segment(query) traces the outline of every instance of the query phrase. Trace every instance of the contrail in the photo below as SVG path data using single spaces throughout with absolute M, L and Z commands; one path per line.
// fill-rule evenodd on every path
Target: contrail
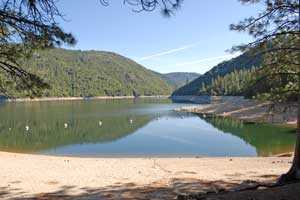
M 158 53 L 151 55 L 139 58 L 138 60 L 141 61 L 148 60 L 153 58 L 162 56 L 171 54 L 182 51 L 188 49 L 189 49 L 199 44 L 197 43 L 193 43 L 195 44 L 186 45 L 178 48 L 172 49 Z

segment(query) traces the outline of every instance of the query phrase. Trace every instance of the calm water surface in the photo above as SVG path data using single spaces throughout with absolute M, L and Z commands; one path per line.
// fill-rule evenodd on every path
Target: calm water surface
M 19 152 L 38 154 L 75 156 L 116 156 L 127 157 L 152 156 L 268 156 L 293 150 L 295 137 L 293 128 L 280 126 L 247 124 L 228 118 L 209 118 L 197 115 L 172 111 L 177 107 L 186 106 L 190 104 L 173 103 L 168 99 L 161 99 L 146 98 L 142 99 L 108 100 L 53 101 L 45 102 L 0 102 L 0 151 Z M 25 130 L 28 125 L 29 131 Z

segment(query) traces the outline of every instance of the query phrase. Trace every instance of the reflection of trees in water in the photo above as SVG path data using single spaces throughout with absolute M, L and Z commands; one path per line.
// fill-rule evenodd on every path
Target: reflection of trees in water
M 224 117 L 208 117 L 204 118 L 203 115 L 197 115 L 202 119 L 214 126 L 216 128 L 225 133 L 231 134 L 238 137 L 242 139 L 247 143 L 255 147 L 259 156 L 268 156 L 293 151 L 295 143 L 295 136 L 293 133 L 295 128 L 284 126 L 276 125 L 260 124 L 256 124 L 244 123 L 241 121 L 230 118 Z
M 0 115 L 0 150 L 18 152 L 34 152 L 67 145 L 85 143 L 89 143 L 110 142 L 126 136 L 134 132 L 155 118 L 154 116 L 148 115 L 118 114 L 118 111 L 133 106 L 132 100 L 95 101 L 76 101 L 54 102 L 27 102 L 2 104 L 0 108 L 0 113 L 4 113 L 7 115 Z M 29 131 L 24 130 L 27 124 L 29 127 Z M 64 123 L 68 123 L 68 128 L 64 128 Z M 99 126 L 100 119 L 104 125 Z M 130 123 L 130 119 L 133 119 L 133 123 Z M 152 101 L 146 100 L 147 102 Z
M 126 136 L 134 132 L 138 129 L 142 127 L 147 123 L 153 119 L 149 116 L 140 116 L 131 124 L 129 123 L 130 117 L 120 117 L 106 118 L 102 120 L 103 125 L 99 126 L 98 122 L 94 120 L 85 120 L 73 119 L 72 123 L 68 124 L 68 128 L 64 128 L 64 122 L 52 120 L 44 122 L 37 120 L 26 120 L 31 125 L 29 131 L 26 131 L 24 122 L 17 122 L 9 120 L 5 121 L 1 121 L 0 132 L 0 149 L 5 151 L 22 152 L 31 152 L 49 149 L 50 148 L 58 147 L 72 144 L 89 143 L 110 142 Z
M 195 116 L 195 114 L 191 113 L 186 113 L 182 112 L 172 111 L 173 112 L 169 112 L 166 117 L 172 118 L 176 119 L 174 118 L 194 118 Z
M 0 150 L 20 152 L 31 152 L 45 150 L 72 144 L 108 142 L 116 140 L 131 134 L 151 121 L 160 117 L 181 117 L 183 113 L 170 112 L 169 107 L 162 109 L 163 105 L 168 104 L 172 101 L 165 98 L 158 99 L 156 98 L 141 98 L 137 99 L 124 99 L 102 100 L 59 101 L 35 102 L 22 102 L 0 103 Z M 68 123 L 68 128 L 64 128 L 64 123 Z M 29 131 L 24 130 L 27 125 L 29 126 Z M 99 120 L 103 125 L 99 127 Z M 190 116 L 190 114 L 185 114 L 184 117 Z M 129 123 L 132 118 L 133 123 Z

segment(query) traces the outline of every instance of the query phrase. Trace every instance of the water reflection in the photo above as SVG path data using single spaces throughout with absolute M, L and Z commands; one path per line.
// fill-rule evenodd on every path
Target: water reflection
M 267 156 L 293 150 L 295 136 L 292 132 L 293 128 L 278 126 L 247 124 L 227 118 L 209 118 L 194 114 L 174 112 L 174 108 L 188 105 L 173 103 L 167 99 L 146 99 L 69 101 L 36 102 L 0 103 L 0 150 L 4 151 L 76 156 Z M 30 127 L 28 132 L 26 126 Z
M 238 137 L 242 139 L 249 144 L 255 147 L 257 152 L 258 156 L 270 156 L 278 154 L 287 152 L 291 152 L 294 150 L 295 140 L 295 128 L 290 126 L 261 124 L 245 123 L 241 121 L 230 118 L 218 117 L 203 117 L 203 115 L 198 115 L 201 119 L 211 124 L 216 128 L 221 131 L 225 134 L 230 134 Z

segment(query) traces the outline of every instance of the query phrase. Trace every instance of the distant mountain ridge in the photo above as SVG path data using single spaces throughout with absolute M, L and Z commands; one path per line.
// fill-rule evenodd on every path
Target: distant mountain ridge
M 174 91 L 172 95 L 182 96 L 185 95 L 200 95 L 200 91 L 202 86 L 204 85 L 206 86 L 210 85 L 213 79 L 218 77 L 222 77 L 235 71 L 238 71 L 244 69 L 252 69 L 252 68 L 260 66 L 262 64 L 263 58 L 261 55 L 254 56 L 247 53 L 245 53 L 237 57 L 227 61 L 225 61 L 217 65 L 207 72 L 191 82 L 178 89 Z
M 154 71 L 152 72 L 156 73 L 162 79 L 168 83 L 174 90 L 179 88 L 189 83 L 199 77 L 202 74 L 191 72 L 175 72 L 165 73 L 161 73 Z
M 174 87 L 176 89 L 181 87 L 189 83 L 199 77 L 201 74 L 190 72 L 173 72 L 169 73 L 163 74 L 167 83 Z

